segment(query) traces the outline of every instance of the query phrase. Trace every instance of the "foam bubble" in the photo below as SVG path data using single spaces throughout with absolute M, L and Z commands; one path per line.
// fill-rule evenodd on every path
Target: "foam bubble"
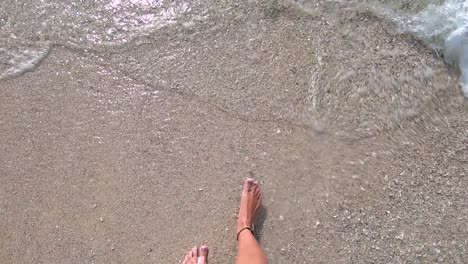
M 10 78 L 31 70 L 35 68 L 43 59 L 48 53 L 49 47 L 45 45 L 43 47 L 39 47 L 35 48 L 31 47 L 17 47 L 14 49 L 0 49 L 0 65 L 2 65 L 0 75 L 0 79 L 5 79 Z

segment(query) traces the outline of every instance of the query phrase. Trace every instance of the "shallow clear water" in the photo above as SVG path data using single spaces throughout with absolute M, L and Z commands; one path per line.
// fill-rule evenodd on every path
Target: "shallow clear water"
M 38 1 L 30 0 L 18 4 L 4 5 L 0 10 L 0 68 L 0 78 L 7 78 L 31 69 L 40 62 L 47 53 L 51 45 L 59 44 L 84 48 L 90 48 L 101 45 L 117 45 L 130 42 L 137 36 L 148 34 L 155 34 L 159 29 L 183 20 L 183 16 L 191 13 L 193 3 L 158 0 L 102 0 L 83 2 L 72 1 L 44 0 Z M 200 15 L 189 19 L 203 19 Z
M 205 20 L 213 9 L 222 13 L 222 4 L 213 5 L 209 2 L 193 1 L 143 0 L 99 0 L 88 2 L 50 0 L 13 2 L 0 7 L 0 79 L 12 77 L 35 68 L 47 54 L 51 46 L 56 44 L 84 48 L 94 48 L 104 45 L 120 45 L 130 42 L 137 37 L 158 34 L 158 30 L 178 23 L 188 27 L 193 26 L 194 22 Z M 448 63 L 458 66 L 461 70 L 464 82 L 465 94 L 468 98 L 468 42 L 467 38 L 468 10 L 468 1 L 452 0 L 413 1 L 399 0 L 382 1 L 372 0 L 359 5 L 362 8 L 368 8 L 380 17 L 396 25 L 401 32 L 412 34 L 443 54 Z M 318 5 L 317 1 L 294 1 L 298 5 L 311 6 Z M 344 3 L 361 3 L 354 1 L 340 1 Z

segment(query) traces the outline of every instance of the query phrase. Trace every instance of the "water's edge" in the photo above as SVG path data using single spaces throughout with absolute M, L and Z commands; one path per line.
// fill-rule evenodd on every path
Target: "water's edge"
M 1 11 L 14 14 L 9 16 L 6 22 L 0 23 L 0 57 L 0 80 L 15 77 L 32 70 L 39 65 L 49 52 L 52 43 L 73 43 L 73 46 L 86 48 L 110 45 L 120 45 L 129 43 L 138 36 L 156 34 L 165 27 L 178 24 L 190 27 L 208 17 L 210 6 L 197 9 L 193 3 L 166 3 L 161 1 L 133 0 L 125 1 L 113 0 L 109 2 L 98 1 L 93 6 L 77 5 L 73 3 L 48 1 L 43 2 L 34 13 L 25 12 L 14 9 Z M 446 62 L 459 68 L 461 73 L 465 97 L 468 97 L 468 1 L 450 0 L 442 1 L 421 1 L 423 8 L 414 12 L 395 8 L 385 1 L 385 4 L 378 0 L 370 0 L 363 4 L 357 5 L 371 11 L 378 17 L 395 25 L 400 32 L 411 34 L 434 49 L 443 56 Z M 313 6 L 315 1 L 289 1 L 296 5 L 305 6 Z M 89 20 L 100 21 L 89 25 Z

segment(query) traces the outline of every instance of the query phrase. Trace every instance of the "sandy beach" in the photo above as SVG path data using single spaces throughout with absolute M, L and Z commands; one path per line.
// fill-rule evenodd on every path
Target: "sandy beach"
M 250 175 L 261 183 L 265 192 L 264 209 L 258 227 L 260 241 L 272 263 L 465 263 L 468 250 L 468 108 L 459 86 L 459 74 L 445 65 L 429 48 L 410 36 L 397 34 L 389 24 L 365 10 L 358 11 L 346 5 L 324 1 L 313 10 L 305 10 L 293 4 L 276 1 L 250 1 L 239 3 L 227 1 L 223 14 L 190 24 L 176 24 L 161 30 L 159 34 L 142 36 L 127 45 L 80 48 L 56 42 L 38 67 L 20 76 L 0 81 L 0 263 L 179 263 L 187 250 L 205 242 L 210 248 L 210 263 L 235 263 L 235 222 L 243 179 Z

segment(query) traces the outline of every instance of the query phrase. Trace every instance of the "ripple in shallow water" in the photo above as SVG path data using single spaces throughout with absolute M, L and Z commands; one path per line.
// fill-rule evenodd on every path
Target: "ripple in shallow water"
M 25 0 L 17 5 L 1 6 L 0 17 L 5 18 L 0 21 L 0 79 L 11 77 L 33 68 L 47 55 L 50 44 L 62 44 L 80 47 L 93 47 L 101 45 L 118 45 L 130 42 L 136 37 L 148 34 L 153 34 L 162 28 L 175 23 L 191 10 L 191 6 L 188 2 L 180 1 L 148 0 L 101 0 L 85 2 L 50 0 L 37 1 L 33 0 Z

